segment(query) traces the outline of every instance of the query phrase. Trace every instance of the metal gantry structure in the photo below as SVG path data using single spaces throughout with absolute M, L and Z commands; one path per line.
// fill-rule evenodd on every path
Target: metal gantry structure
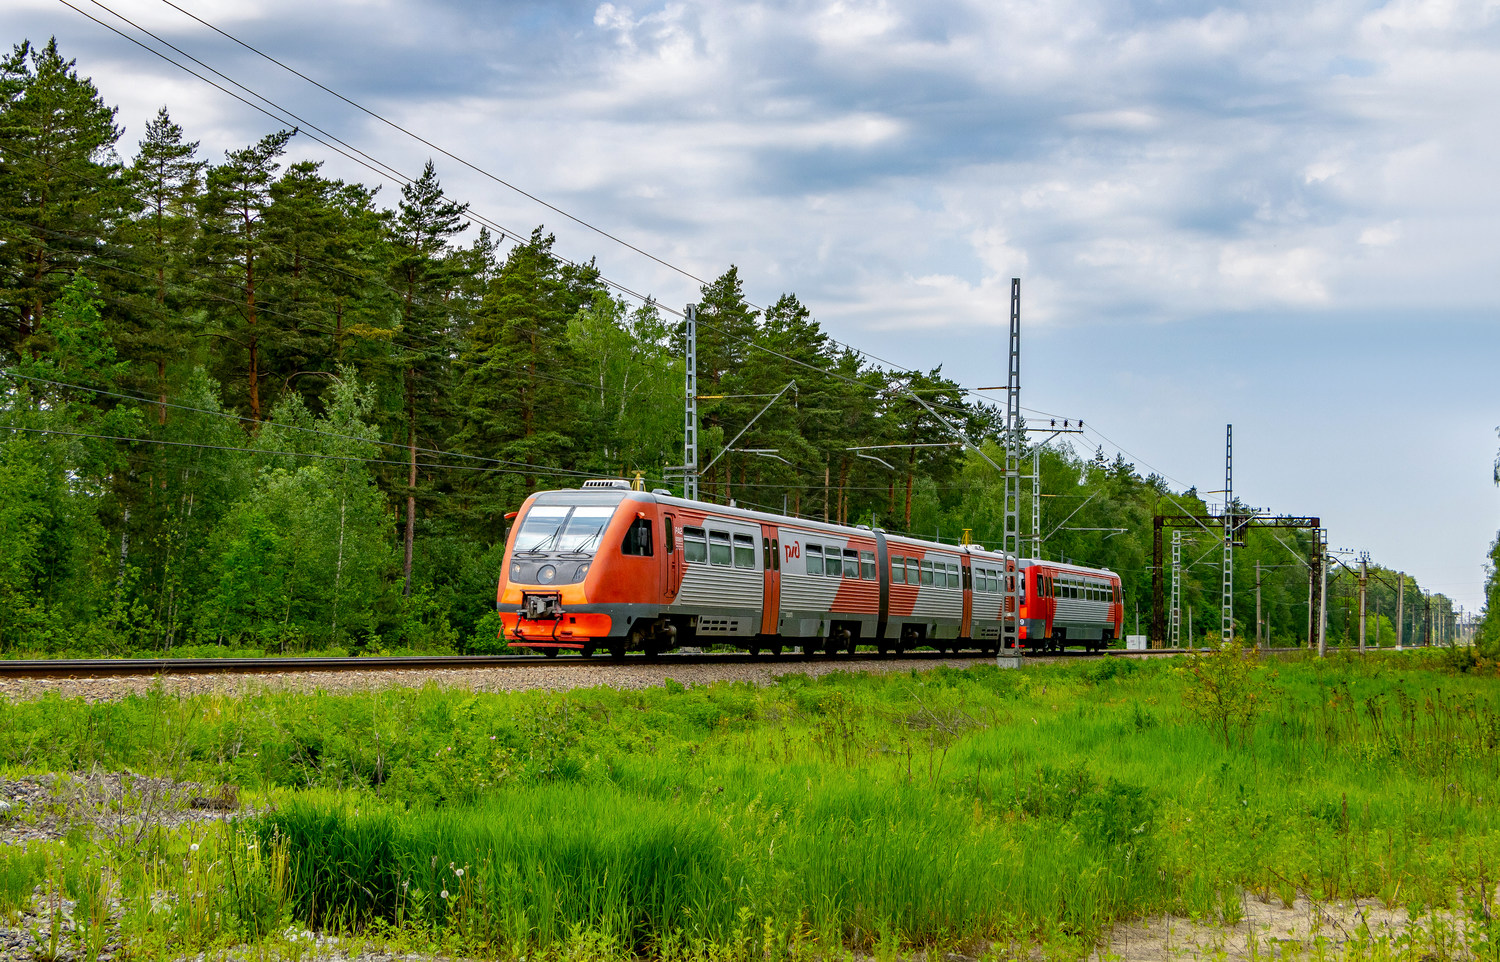
M 1310 611 L 1319 611 L 1324 592 L 1321 588 L 1326 555 L 1326 535 L 1318 517 L 1255 515 L 1230 511 L 1228 521 L 1221 515 L 1157 515 L 1153 517 L 1152 606 L 1150 644 L 1154 647 L 1163 647 L 1169 636 L 1165 591 L 1164 529 L 1199 527 L 1213 535 L 1226 528 L 1236 540 L 1247 528 L 1316 529 L 1321 536 L 1314 544 L 1309 567 L 1313 574 L 1313 590 L 1309 605 Z M 1326 620 L 1325 611 L 1320 619 L 1313 619 L 1312 632 L 1319 637 L 1312 645 L 1320 645 Z
M 1001 648 L 1022 652 L 1019 635 L 1020 517 L 1020 460 L 1024 447 L 1024 435 L 1021 429 L 1020 396 L 1020 278 L 1012 278 L 1011 292 L 1006 399 L 1004 478 L 1004 527 L 1002 551 L 1005 556 L 1008 570 L 1004 582 Z
M 1171 613 L 1170 635 L 1169 640 L 1171 648 L 1180 648 L 1182 639 L 1181 634 L 1181 559 L 1182 533 L 1181 529 L 1174 529 L 1172 533 Z
M 1233 464 L 1232 423 L 1226 426 L 1224 509 L 1223 516 L 1221 586 L 1221 631 L 1220 644 L 1225 647 L 1233 642 L 1234 632 L 1233 597 L 1233 549 L 1235 545 L 1235 524 L 1233 488 Z
M 690 500 L 698 500 L 699 494 L 698 446 L 697 367 L 696 363 L 697 333 L 696 323 L 697 305 L 688 303 L 684 312 L 685 352 L 685 405 L 683 478 L 684 482 L 684 497 Z

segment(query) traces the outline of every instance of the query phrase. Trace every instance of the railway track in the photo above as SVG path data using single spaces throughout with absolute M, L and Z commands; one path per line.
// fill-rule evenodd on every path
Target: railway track
M 959 659 L 982 663 L 995 657 L 981 652 L 949 653 L 930 649 L 897 654 L 860 651 L 853 656 L 797 653 L 751 655 L 743 652 L 678 652 L 654 656 L 630 655 L 623 658 L 565 656 L 469 655 L 354 657 L 81 659 L 65 660 L 0 660 L 0 678 L 62 678 L 85 679 L 134 676 L 240 674 L 294 674 L 328 672 L 429 671 L 531 666 L 548 666 L 563 670 L 614 665 L 767 665 L 808 663 L 827 664 L 867 661 L 899 661 L 920 662 Z M 1026 657 L 1046 660 L 1181 655 L 1190 649 L 1155 649 L 1150 651 L 1111 649 L 1093 655 L 1082 651 L 1055 654 L 1030 654 Z M 1266 649 L 1267 654 L 1289 653 L 1302 649 Z

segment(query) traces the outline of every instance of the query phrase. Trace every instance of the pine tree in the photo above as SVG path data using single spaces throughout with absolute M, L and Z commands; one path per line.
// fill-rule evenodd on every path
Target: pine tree
M 461 358 L 462 427 L 455 439 L 460 449 L 538 468 L 573 467 L 584 455 L 593 431 L 585 416 L 584 373 L 568 335 L 569 323 L 589 304 L 600 287 L 592 265 L 566 266 L 551 252 L 556 238 L 537 228 L 526 243 L 515 246 L 489 287 L 477 317 L 467 350 Z M 467 483 L 467 510 L 498 535 L 501 515 L 549 475 L 544 470 L 533 474 L 501 474 Z
M 148 124 L 131 169 L 131 186 L 139 210 L 128 236 L 135 263 L 147 278 L 145 304 L 139 309 L 137 323 L 121 336 L 126 353 L 151 367 L 159 400 L 157 419 L 163 425 L 168 419 L 167 386 L 169 360 L 185 360 L 183 315 L 191 309 L 192 300 L 184 295 L 188 288 L 182 281 L 197 233 L 195 203 L 200 192 L 206 163 L 197 159 L 198 141 L 185 142 L 182 128 L 172 121 L 165 106 Z
M 261 384 L 262 312 L 258 298 L 266 277 L 270 250 L 264 223 L 271 200 L 271 185 L 280 166 L 278 161 L 294 131 L 285 130 L 263 137 L 257 144 L 227 153 L 225 163 L 211 168 L 201 202 L 206 260 L 211 277 L 204 293 L 214 307 L 219 326 L 212 333 L 223 341 L 239 347 L 250 417 L 258 423 L 262 416 Z
M 77 75 L 74 61 L 62 59 L 55 38 L 39 49 L 24 41 L 0 61 L 0 359 L 12 360 L 22 355 L 47 306 L 81 266 L 90 265 L 123 218 L 128 202 L 126 183 L 112 150 L 122 131 L 114 123 L 115 109 L 104 105 L 91 81 Z
M 746 300 L 737 267 L 732 265 L 725 273 L 701 288 L 698 309 L 698 374 L 700 394 L 714 396 L 700 404 L 700 418 L 705 426 L 700 439 L 700 464 L 708 464 L 728 440 L 753 417 L 760 406 L 752 403 L 754 399 L 731 396 L 755 393 L 743 389 L 739 373 L 752 351 L 751 343 L 756 335 L 758 313 Z M 702 480 L 709 487 L 718 481 L 728 499 L 729 465 L 716 465 Z
M 394 248 L 393 280 L 400 297 L 401 325 L 395 343 L 402 382 L 403 415 L 409 459 L 404 526 L 403 595 L 410 597 L 417 503 L 417 449 L 420 432 L 441 417 L 447 396 L 449 368 L 456 333 L 463 324 L 456 316 L 449 298 L 473 269 L 470 260 L 456 255 L 450 241 L 469 226 L 463 218 L 468 207 L 445 198 L 430 159 L 419 179 L 405 186 L 390 238 Z

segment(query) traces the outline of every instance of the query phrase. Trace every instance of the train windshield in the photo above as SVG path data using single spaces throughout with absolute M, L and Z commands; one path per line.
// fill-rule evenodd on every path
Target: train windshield
M 514 551 L 522 553 L 537 553 L 548 552 L 593 554 L 596 549 L 602 532 L 616 509 L 612 507 L 549 505 L 533 505 L 522 523 L 516 537 Z

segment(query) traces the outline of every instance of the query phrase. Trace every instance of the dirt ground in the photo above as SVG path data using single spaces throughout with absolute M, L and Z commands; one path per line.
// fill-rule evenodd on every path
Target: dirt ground
M 1390 910 L 1377 900 L 1316 903 L 1300 896 L 1290 907 L 1278 899 L 1264 900 L 1246 892 L 1243 901 L 1243 918 L 1231 926 L 1220 920 L 1197 921 L 1179 917 L 1164 917 L 1116 927 L 1107 944 L 1091 955 L 1092 962 L 1156 962 L 1208 958 L 1222 960 L 1306 959 L 1360 957 L 1373 948 L 1381 956 L 1428 960 L 1471 957 L 1461 946 L 1466 942 L 1463 917 L 1439 913 L 1436 929 L 1430 915 L 1412 921 L 1403 905 Z

